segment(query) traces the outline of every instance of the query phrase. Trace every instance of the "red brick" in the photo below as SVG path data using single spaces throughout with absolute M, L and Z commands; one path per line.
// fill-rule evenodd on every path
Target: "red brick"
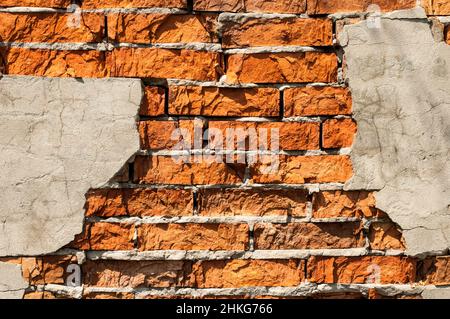
M 328 46 L 332 45 L 333 36 L 332 21 L 327 19 L 284 18 L 275 18 L 271 19 L 257 18 L 247 18 L 242 21 L 228 20 L 222 21 L 222 27 L 223 47 L 228 48 L 262 46 L 278 46 L 287 45 L 310 46 Z
M 215 116 L 261 116 L 270 117 L 279 116 L 279 91 L 274 88 L 246 88 L 242 89 L 196 86 L 169 86 L 169 113 L 172 115 L 192 115 Z
M 121 13 L 117 14 L 108 14 L 108 35 L 111 42 L 120 42 L 145 44 L 158 43 L 185 43 L 196 42 L 213 43 L 218 42 L 217 25 L 217 16 L 209 14 L 198 15 L 189 14 L 185 15 L 175 14 L 162 14 L 154 13 L 148 14 Z
M 254 241 L 255 249 L 260 249 L 264 250 L 269 249 L 277 250 L 300 249 L 339 249 L 365 247 L 365 240 L 361 231 L 361 225 L 358 223 L 318 223 L 316 224 L 310 223 L 270 224 L 267 223 L 263 224 L 256 224 L 254 231 Z
M 418 272 L 419 278 L 423 283 L 432 285 L 441 286 L 450 285 L 450 256 L 440 256 L 436 257 L 428 258 L 420 262 L 418 266 Z
M 285 116 L 289 117 L 300 116 L 344 115 L 350 115 L 352 112 L 352 104 L 351 93 L 347 88 L 333 87 L 299 87 L 297 88 L 289 88 L 284 90 Z
M 236 288 L 243 287 L 272 286 L 291 287 L 298 286 L 304 279 L 304 271 L 305 263 L 301 260 L 233 260 L 227 261 L 221 260 L 219 261 L 202 261 L 194 264 L 192 272 L 196 287 L 201 288 Z
M 279 155 L 279 166 L 276 170 L 276 165 L 272 165 L 273 157 L 267 157 L 267 161 L 263 158 L 257 163 L 252 165 L 251 170 L 251 175 L 253 183 L 272 183 L 276 184 L 281 183 L 293 184 L 316 183 L 327 183 L 338 182 L 343 183 L 350 179 L 352 175 L 352 165 L 349 156 L 291 156 Z M 274 171 L 267 170 L 272 167 Z
M 237 54 L 228 56 L 228 60 L 227 81 L 232 84 L 237 83 L 286 83 L 323 82 L 337 82 L 337 56 L 333 53 L 302 52 L 300 53 L 266 53 L 244 54 Z
M 109 56 L 108 65 L 111 71 L 111 75 L 115 77 L 137 77 L 160 78 L 173 78 L 203 81 L 215 81 L 218 77 L 218 71 L 221 67 L 220 54 L 216 52 L 151 48 L 120 48 L 114 50 Z
M 236 164 L 216 163 L 212 157 L 209 159 L 204 159 L 199 163 L 195 163 L 193 157 L 190 158 L 190 163 L 184 163 L 169 156 L 151 156 L 153 157 L 137 156 L 135 162 L 135 182 L 155 184 L 175 184 L 182 185 L 205 184 L 238 184 L 242 183 L 244 174 L 245 167 L 240 164 Z
M 416 265 L 414 260 L 407 257 L 385 256 L 367 256 L 365 257 L 311 257 L 308 261 L 307 267 L 308 273 L 308 280 L 315 283 L 322 283 L 361 284 L 375 281 L 379 279 L 381 284 L 405 284 L 415 282 Z
M 450 15 L 450 2 L 447 0 L 422 0 L 422 5 L 425 9 L 428 15 Z
M 7 7 L 37 7 L 58 8 L 66 8 L 70 6 L 71 4 L 71 0 L 0 0 L 0 6 Z
M 142 116 L 160 116 L 165 114 L 165 89 L 158 87 L 146 86 L 144 90 L 144 96 L 139 113 Z
M 276 215 L 302 217 L 306 216 L 307 198 L 307 192 L 302 190 L 280 190 L 258 189 L 240 190 L 242 189 L 204 189 L 199 191 L 198 198 L 199 214 L 203 216 L 239 216 L 243 215 L 256 216 L 269 216 Z
M 353 143 L 357 131 L 357 127 L 356 122 L 351 119 L 330 119 L 323 122 L 322 129 L 322 144 L 324 148 L 341 148 L 352 147 Z
M 145 251 L 146 250 L 245 250 L 248 248 L 249 234 L 248 224 L 143 224 L 138 229 L 138 240 L 139 250 Z
M 108 217 L 127 216 L 188 216 L 193 214 L 193 194 L 191 190 L 171 189 L 100 189 L 91 191 L 87 194 L 86 211 L 86 216 Z
M 374 4 L 378 6 L 382 11 L 392 11 L 397 10 L 414 8 L 416 5 L 416 0 L 353 0 L 349 1 L 335 0 L 307 0 L 307 10 L 308 14 L 330 14 L 340 12 L 367 12 L 370 5 Z
M 97 222 L 99 223 L 94 223 L 85 225 L 85 229 L 70 247 L 85 250 L 130 250 L 134 248 L 134 235 L 135 229 L 134 225 L 122 223 L 120 224 Z
M 320 134 L 320 124 L 309 122 L 247 122 L 225 121 L 210 121 L 208 127 L 209 131 L 210 147 L 216 149 L 221 149 L 234 150 L 242 148 L 253 150 L 267 150 L 272 148 L 271 141 L 275 141 L 272 136 L 272 132 L 278 134 L 279 140 L 278 140 L 280 150 L 292 151 L 299 150 L 316 150 L 320 148 L 319 144 Z M 219 130 L 224 139 L 214 138 L 214 134 Z
M 405 241 L 403 237 L 401 232 L 395 224 L 387 222 L 375 222 L 370 225 L 369 233 L 369 237 L 370 245 L 371 249 L 380 250 L 386 250 L 390 249 L 399 250 L 405 250 Z
M 167 8 L 165 7 L 174 8 L 187 8 L 187 0 L 83 0 L 82 5 L 83 10 L 84 9 L 109 8 L 150 8 L 154 7 Z
M 306 9 L 306 0 L 194 0 L 194 10 L 205 11 L 220 11 L 243 12 L 257 12 L 280 13 L 304 13 Z

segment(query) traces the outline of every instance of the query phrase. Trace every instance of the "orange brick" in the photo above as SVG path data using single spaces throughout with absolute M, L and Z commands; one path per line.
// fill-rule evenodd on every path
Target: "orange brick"
M 216 163 L 213 158 L 203 160 L 199 163 L 194 163 L 194 158 L 190 158 L 190 163 L 184 163 L 169 156 L 155 156 L 149 157 L 141 156 L 137 156 L 135 162 L 135 182 L 155 184 L 173 184 L 182 185 L 205 184 L 238 184 L 242 183 L 245 169 L 244 165 L 240 164 L 236 164 Z
M 77 258 L 74 256 L 45 256 L 35 258 L 31 257 L 25 258 L 21 258 L 19 262 L 22 267 L 22 273 L 25 280 L 31 285 L 56 284 L 64 284 L 67 276 L 67 267 L 71 264 L 77 264 Z
M 450 45 L 450 26 L 447 26 L 445 29 L 445 39 L 446 43 Z
M 333 31 L 332 21 L 327 19 L 284 18 L 262 19 L 264 18 L 248 18 L 242 21 L 227 20 L 222 23 L 223 47 L 228 48 L 244 47 L 263 46 L 278 46 L 287 45 L 310 46 L 328 46 L 332 45 Z
M 257 12 L 280 13 L 304 13 L 306 9 L 306 0 L 196 0 L 194 3 L 194 10 L 205 11 L 220 11 L 243 12 Z
M 376 250 L 385 250 L 390 249 L 401 250 L 405 250 L 405 241 L 400 230 L 399 230 L 395 224 L 386 222 L 377 222 L 370 225 L 369 235 L 370 247 Z
M 366 256 L 364 257 L 311 257 L 308 261 L 307 267 L 308 275 L 308 280 L 315 283 L 333 283 L 352 284 L 375 283 L 388 284 L 404 284 L 414 282 L 416 277 L 416 263 L 412 258 L 391 256 Z
M 216 52 L 185 50 L 178 50 L 155 48 L 120 48 L 113 51 L 109 56 L 108 64 L 111 70 L 111 75 L 115 77 L 138 77 L 161 78 L 174 78 L 195 80 L 202 81 L 215 81 L 218 77 L 218 73 L 216 69 L 220 67 L 220 54 Z
M 450 285 L 450 256 L 439 256 L 425 259 L 419 262 L 418 267 L 418 271 L 419 279 L 426 284 L 436 285 L 437 286 Z
M 86 216 L 108 217 L 123 216 L 188 216 L 193 214 L 193 194 L 191 190 L 171 189 L 99 189 L 91 191 L 87 194 L 86 211 Z
M 227 81 L 232 84 L 237 83 L 291 83 L 296 82 L 300 83 L 309 82 L 337 82 L 337 56 L 333 53 L 304 52 L 302 53 L 267 53 L 245 54 L 237 54 L 228 56 L 228 60 Z
M 83 297 L 83 299 L 134 299 L 134 294 L 130 293 L 118 292 L 94 292 L 92 291 L 88 293 L 84 292 Z
M 428 15 L 450 15 L 450 2 L 447 0 L 422 0 L 422 5 L 425 9 Z
M 274 250 L 303 249 L 339 249 L 365 247 L 365 240 L 361 231 L 361 225 L 358 223 L 318 223 L 316 224 L 310 223 L 270 224 L 256 224 L 254 230 L 254 241 L 255 249 L 259 249 L 263 250 L 270 249 Z
M 140 288 L 153 287 L 165 288 L 168 287 L 181 287 L 187 279 L 188 271 L 189 270 L 184 261 L 135 261 L 103 260 L 92 261 L 88 260 L 82 267 L 84 284 L 91 286 L 106 287 Z
M 150 8 L 154 7 L 167 8 L 187 8 L 187 0 L 83 0 L 82 5 L 83 10 L 84 9 L 109 8 Z
M 198 42 L 211 43 L 218 42 L 217 25 L 217 15 L 206 14 L 202 15 L 158 14 L 148 14 L 120 13 L 118 14 L 112 14 L 108 15 L 108 34 L 110 41 L 115 42 L 138 43 L 142 44 L 161 43 L 183 43 Z
M 228 261 L 222 260 L 217 261 L 200 261 L 193 265 L 192 274 L 195 281 L 195 286 L 199 288 L 231 288 L 246 287 L 269 286 L 291 287 L 298 286 L 304 279 L 304 274 L 305 264 L 303 260 L 232 260 Z
M 192 115 L 215 116 L 261 116 L 270 117 L 279 116 L 279 91 L 274 88 L 246 88 L 242 89 L 194 86 L 169 86 L 169 113 L 173 115 Z
M 298 217 L 302 217 L 306 216 L 307 200 L 307 192 L 302 190 L 280 190 L 258 189 L 240 190 L 242 189 L 204 189 L 199 191 L 198 198 L 199 214 L 203 216 L 239 216 L 244 215 L 255 216 L 288 215 Z
M 46 76 L 51 77 L 105 77 L 109 73 L 105 66 L 105 53 L 98 51 L 58 51 L 34 49 L 16 48 L 10 48 L 6 49 L 0 49 L 0 56 L 6 64 L 6 74 L 14 75 Z
M 340 12 L 367 12 L 370 5 L 374 4 L 378 6 L 382 11 L 392 11 L 397 10 L 414 8 L 416 5 L 416 0 L 354 0 L 350 1 L 334 0 L 307 0 L 307 10 L 308 14 L 330 14 Z
M 313 218 L 328 218 L 351 217 L 356 217 L 360 218 L 364 217 L 368 218 L 375 217 L 382 217 L 385 215 L 376 208 L 375 198 L 373 193 L 362 191 L 350 191 L 346 192 L 340 191 L 323 191 L 318 193 L 314 193 L 312 201 L 313 205 Z
M 347 88 L 331 87 L 300 87 L 296 88 L 289 88 L 284 90 L 285 117 L 302 116 L 343 115 L 350 115 L 352 112 L 352 104 L 351 93 Z
M 323 122 L 322 131 L 322 144 L 324 148 L 333 148 L 352 147 L 353 143 L 357 131 L 357 127 L 356 122 L 351 119 L 331 119 Z
M 142 116 L 160 116 L 165 114 L 165 89 L 158 87 L 146 86 L 144 90 L 144 96 L 139 113 Z
M 216 121 L 210 121 L 208 127 L 210 135 L 210 147 L 216 149 L 221 149 L 234 150 L 243 148 L 253 150 L 268 150 L 272 148 L 271 141 L 274 140 L 273 134 L 278 135 L 279 149 L 289 151 L 298 150 L 316 150 L 320 148 L 319 144 L 320 134 L 320 123 L 304 122 L 305 123 L 296 122 L 250 122 Z M 219 131 L 224 139 L 219 140 L 213 136 Z
M 2 42 L 47 42 L 51 43 L 58 42 L 102 42 L 104 33 L 104 16 L 100 14 L 83 13 L 78 27 L 69 27 L 68 22 L 69 14 L 41 13 L 0 13 L 0 19 L 2 23 L 0 26 L 0 38 Z
M 66 8 L 70 6 L 71 4 L 71 0 L 0 0 L 0 6 L 7 7 L 37 7 L 58 8 Z
M 161 150 L 169 150 L 176 149 L 178 144 L 181 148 L 194 148 L 194 129 L 199 133 L 197 134 L 202 134 L 203 123 L 190 120 L 179 120 L 177 121 L 143 121 L 139 123 L 139 130 L 142 149 Z
M 268 156 L 267 161 L 263 158 L 251 167 L 251 175 L 253 183 L 275 184 L 282 183 L 293 184 L 316 183 L 327 183 L 338 182 L 343 183 L 350 179 L 352 175 L 352 165 L 349 156 L 291 156 L 279 155 L 279 166 L 277 170 L 275 158 Z
M 68 247 L 77 248 L 83 250 L 130 250 L 134 248 L 134 225 L 122 223 L 120 224 L 97 222 L 99 223 L 86 224 L 84 232 Z
M 139 250 L 145 251 L 146 250 L 244 250 L 248 249 L 249 231 L 247 224 L 145 224 L 138 227 L 138 240 Z

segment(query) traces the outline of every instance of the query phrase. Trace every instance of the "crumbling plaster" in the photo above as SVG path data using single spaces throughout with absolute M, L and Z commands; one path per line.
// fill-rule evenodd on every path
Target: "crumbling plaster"
M 407 254 L 417 256 L 447 252 L 450 244 L 450 46 L 434 40 L 425 12 L 419 8 L 414 10 L 402 11 L 385 15 L 378 21 L 363 22 L 345 27 L 339 40 L 345 51 L 346 75 L 352 93 L 355 118 L 358 124 L 358 132 L 351 154 L 355 175 L 346 185 L 346 189 L 367 189 L 375 191 L 377 207 L 387 213 L 391 219 L 401 227 L 407 244 Z
M 139 139 L 136 127 L 136 118 L 143 93 L 141 81 L 130 79 L 66 79 L 4 76 L 0 81 L 0 165 L 1 169 L 0 188 L 0 256 L 35 255 L 50 253 L 55 251 L 72 241 L 82 230 L 84 213 L 85 195 L 89 189 L 103 186 L 121 169 L 139 148 Z

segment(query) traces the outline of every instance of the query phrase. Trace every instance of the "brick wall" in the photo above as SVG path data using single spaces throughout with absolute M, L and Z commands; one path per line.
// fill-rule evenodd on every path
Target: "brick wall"
M 399 288 L 404 284 L 421 283 L 441 285 L 449 284 L 449 258 L 444 256 L 421 259 L 407 257 L 401 231 L 383 212 L 376 209 L 373 193 L 366 191 L 343 191 L 343 185 L 353 175 L 349 154 L 358 125 L 352 118 L 352 96 L 342 79 L 343 59 L 335 35 L 344 24 L 358 20 L 352 13 L 365 11 L 369 3 L 377 3 L 384 12 L 415 7 L 416 0 L 344 1 L 305 0 L 301 1 L 220 0 L 82 0 L 79 26 L 69 27 L 73 15 L 62 10 L 72 3 L 67 0 L 0 0 L 0 42 L 0 66 L 3 74 L 60 77 L 140 77 L 145 87 L 138 126 L 142 149 L 109 188 L 91 190 L 86 196 L 86 214 L 83 232 L 71 244 L 50 256 L 7 258 L 1 260 L 22 264 L 23 274 L 30 284 L 24 298 L 127 298 L 230 297 L 387 298 L 384 287 L 396 287 L 395 298 L 416 297 L 413 288 Z M 262 163 L 209 161 L 175 162 L 170 153 L 176 143 L 171 134 L 177 127 L 202 134 L 212 128 L 224 132 L 230 128 L 279 130 L 280 161 L 278 171 L 267 174 L 261 169 Z M 423 1 L 429 15 L 450 15 L 449 1 Z M 70 264 L 81 264 L 82 286 L 73 288 L 65 285 Z M 54 9 L 18 10 L 7 8 L 20 6 Z M 338 18 L 329 15 L 337 12 L 349 14 Z M 449 26 L 445 30 L 446 40 L 450 43 Z M 187 144 L 197 147 L 192 135 Z M 310 287 L 308 293 L 297 287 Z

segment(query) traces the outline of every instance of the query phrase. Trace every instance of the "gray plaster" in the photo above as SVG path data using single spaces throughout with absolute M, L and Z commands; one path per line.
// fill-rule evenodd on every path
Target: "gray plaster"
M 0 299 L 22 299 L 25 290 L 28 286 L 27 282 L 23 279 L 22 274 L 22 270 L 20 265 L 0 262 Z
M 358 123 L 358 133 L 351 154 L 355 175 L 346 185 L 345 189 L 362 189 L 377 190 L 375 195 L 378 208 L 384 211 L 402 228 L 407 246 L 407 254 L 418 256 L 445 252 L 450 245 L 450 53 L 450 47 L 442 42 L 435 42 L 424 12 L 420 15 L 417 9 L 389 15 L 381 19 L 381 28 L 372 28 L 365 22 L 345 27 L 340 40 L 344 48 L 348 69 L 346 75 L 353 96 L 355 117 Z
M 72 241 L 75 235 L 81 232 L 84 214 L 85 194 L 89 189 L 103 186 L 121 169 L 139 148 L 139 139 L 136 127 L 136 118 L 143 92 L 140 80 L 102 79 L 60 79 L 25 77 L 3 77 L 0 81 L 0 165 L 1 169 L 0 188 L 0 256 L 35 255 L 53 252 Z

